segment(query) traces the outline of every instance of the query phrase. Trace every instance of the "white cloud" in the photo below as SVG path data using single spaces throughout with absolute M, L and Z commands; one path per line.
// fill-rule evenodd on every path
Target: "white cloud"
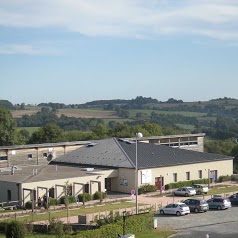
M 30 55 L 42 55 L 52 53 L 50 54 L 55 53 L 56 55 L 56 52 L 53 52 L 52 48 L 51 50 L 50 50 L 44 47 L 43 45 L 39 46 L 35 46 L 27 44 L 0 44 L 0 54 L 19 54 Z
M 85 35 L 96 36 L 114 36 L 127 37 L 154 38 L 163 35 L 200 35 L 212 38 L 226 40 L 238 40 L 238 2 L 231 0 L 163 0 L 158 1 L 152 0 L 90 0 L 20 0 L 0 0 L 0 26 L 30 28 L 38 28 L 55 27 L 70 31 L 78 32 Z

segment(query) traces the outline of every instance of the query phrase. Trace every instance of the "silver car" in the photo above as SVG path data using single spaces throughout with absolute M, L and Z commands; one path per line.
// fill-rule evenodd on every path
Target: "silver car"
M 196 190 L 194 188 L 190 187 L 183 187 L 179 188 L 177 190 L 173 190 L 172 193 L 173 195 L 182 196 L 189 197 L 187 196 L 192 196 L 196 195 Z
M 228 209 L 230 206 L 231 208 L 231 203 L 229 199 L 227 198 L 219 197 L 216 197 L 212 198 L 208 200 L 207 199 L 208 206 L 209 204 L 209 209 L 219 209 L 217 210 Z
M 172 203 L 167 205 L 168 206 L 162 207 L 161 207 L 159 211 L 161 215 L 166 214 L 173 214 L 178 216 L 182 215 L 186 215 L 190 213 L 190 210 L 188 206 L 184 203 L 179 203 L 180 202 L 176 203 Z

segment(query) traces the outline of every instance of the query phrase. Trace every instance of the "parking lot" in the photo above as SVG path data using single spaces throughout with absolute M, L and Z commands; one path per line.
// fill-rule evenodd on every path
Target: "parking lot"
M 226 210 L 220 210 L 222 211 L 214 210 L 210 210 L 204 213 L 192 213 L 188 215 L 184 216 L 168 215 L 163 215 L 157 214 L 156 216 L 158 228 L 169 229 L 174 229 L 178 231 L 178 233 L 172 237 L 197 238 L 206 238 L 207 233 L 210 238 L 233 237 L 238 237 L 238 207 L 233 207 Z

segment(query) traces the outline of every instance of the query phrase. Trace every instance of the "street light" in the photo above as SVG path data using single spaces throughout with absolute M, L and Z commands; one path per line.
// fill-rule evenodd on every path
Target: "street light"
M 136 203 L 136 214 L 138 214 L 138 160 L 137 162 L 138 158 L 137 159 L 138 155 L 138 139 L 143 137 L 143 134 L 139 132 L 137 133 L 136 134 L 136 155 L 135 170 L 135 187 Z

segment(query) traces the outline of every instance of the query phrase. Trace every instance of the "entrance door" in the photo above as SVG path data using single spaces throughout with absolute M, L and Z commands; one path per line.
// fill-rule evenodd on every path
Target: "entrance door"
M 111 178 L 105 178 L 105 187 L 106 191 L 111 191 Z
M 155 177 L 155 184 L 158 190 L 160 190 L 163 185 L 164 187 L 164 177 L 160 176 L 162 177 Z
M 211 170 L 210 173 L 210 179 L 212 183 L 217 181 L 217 170 Z

